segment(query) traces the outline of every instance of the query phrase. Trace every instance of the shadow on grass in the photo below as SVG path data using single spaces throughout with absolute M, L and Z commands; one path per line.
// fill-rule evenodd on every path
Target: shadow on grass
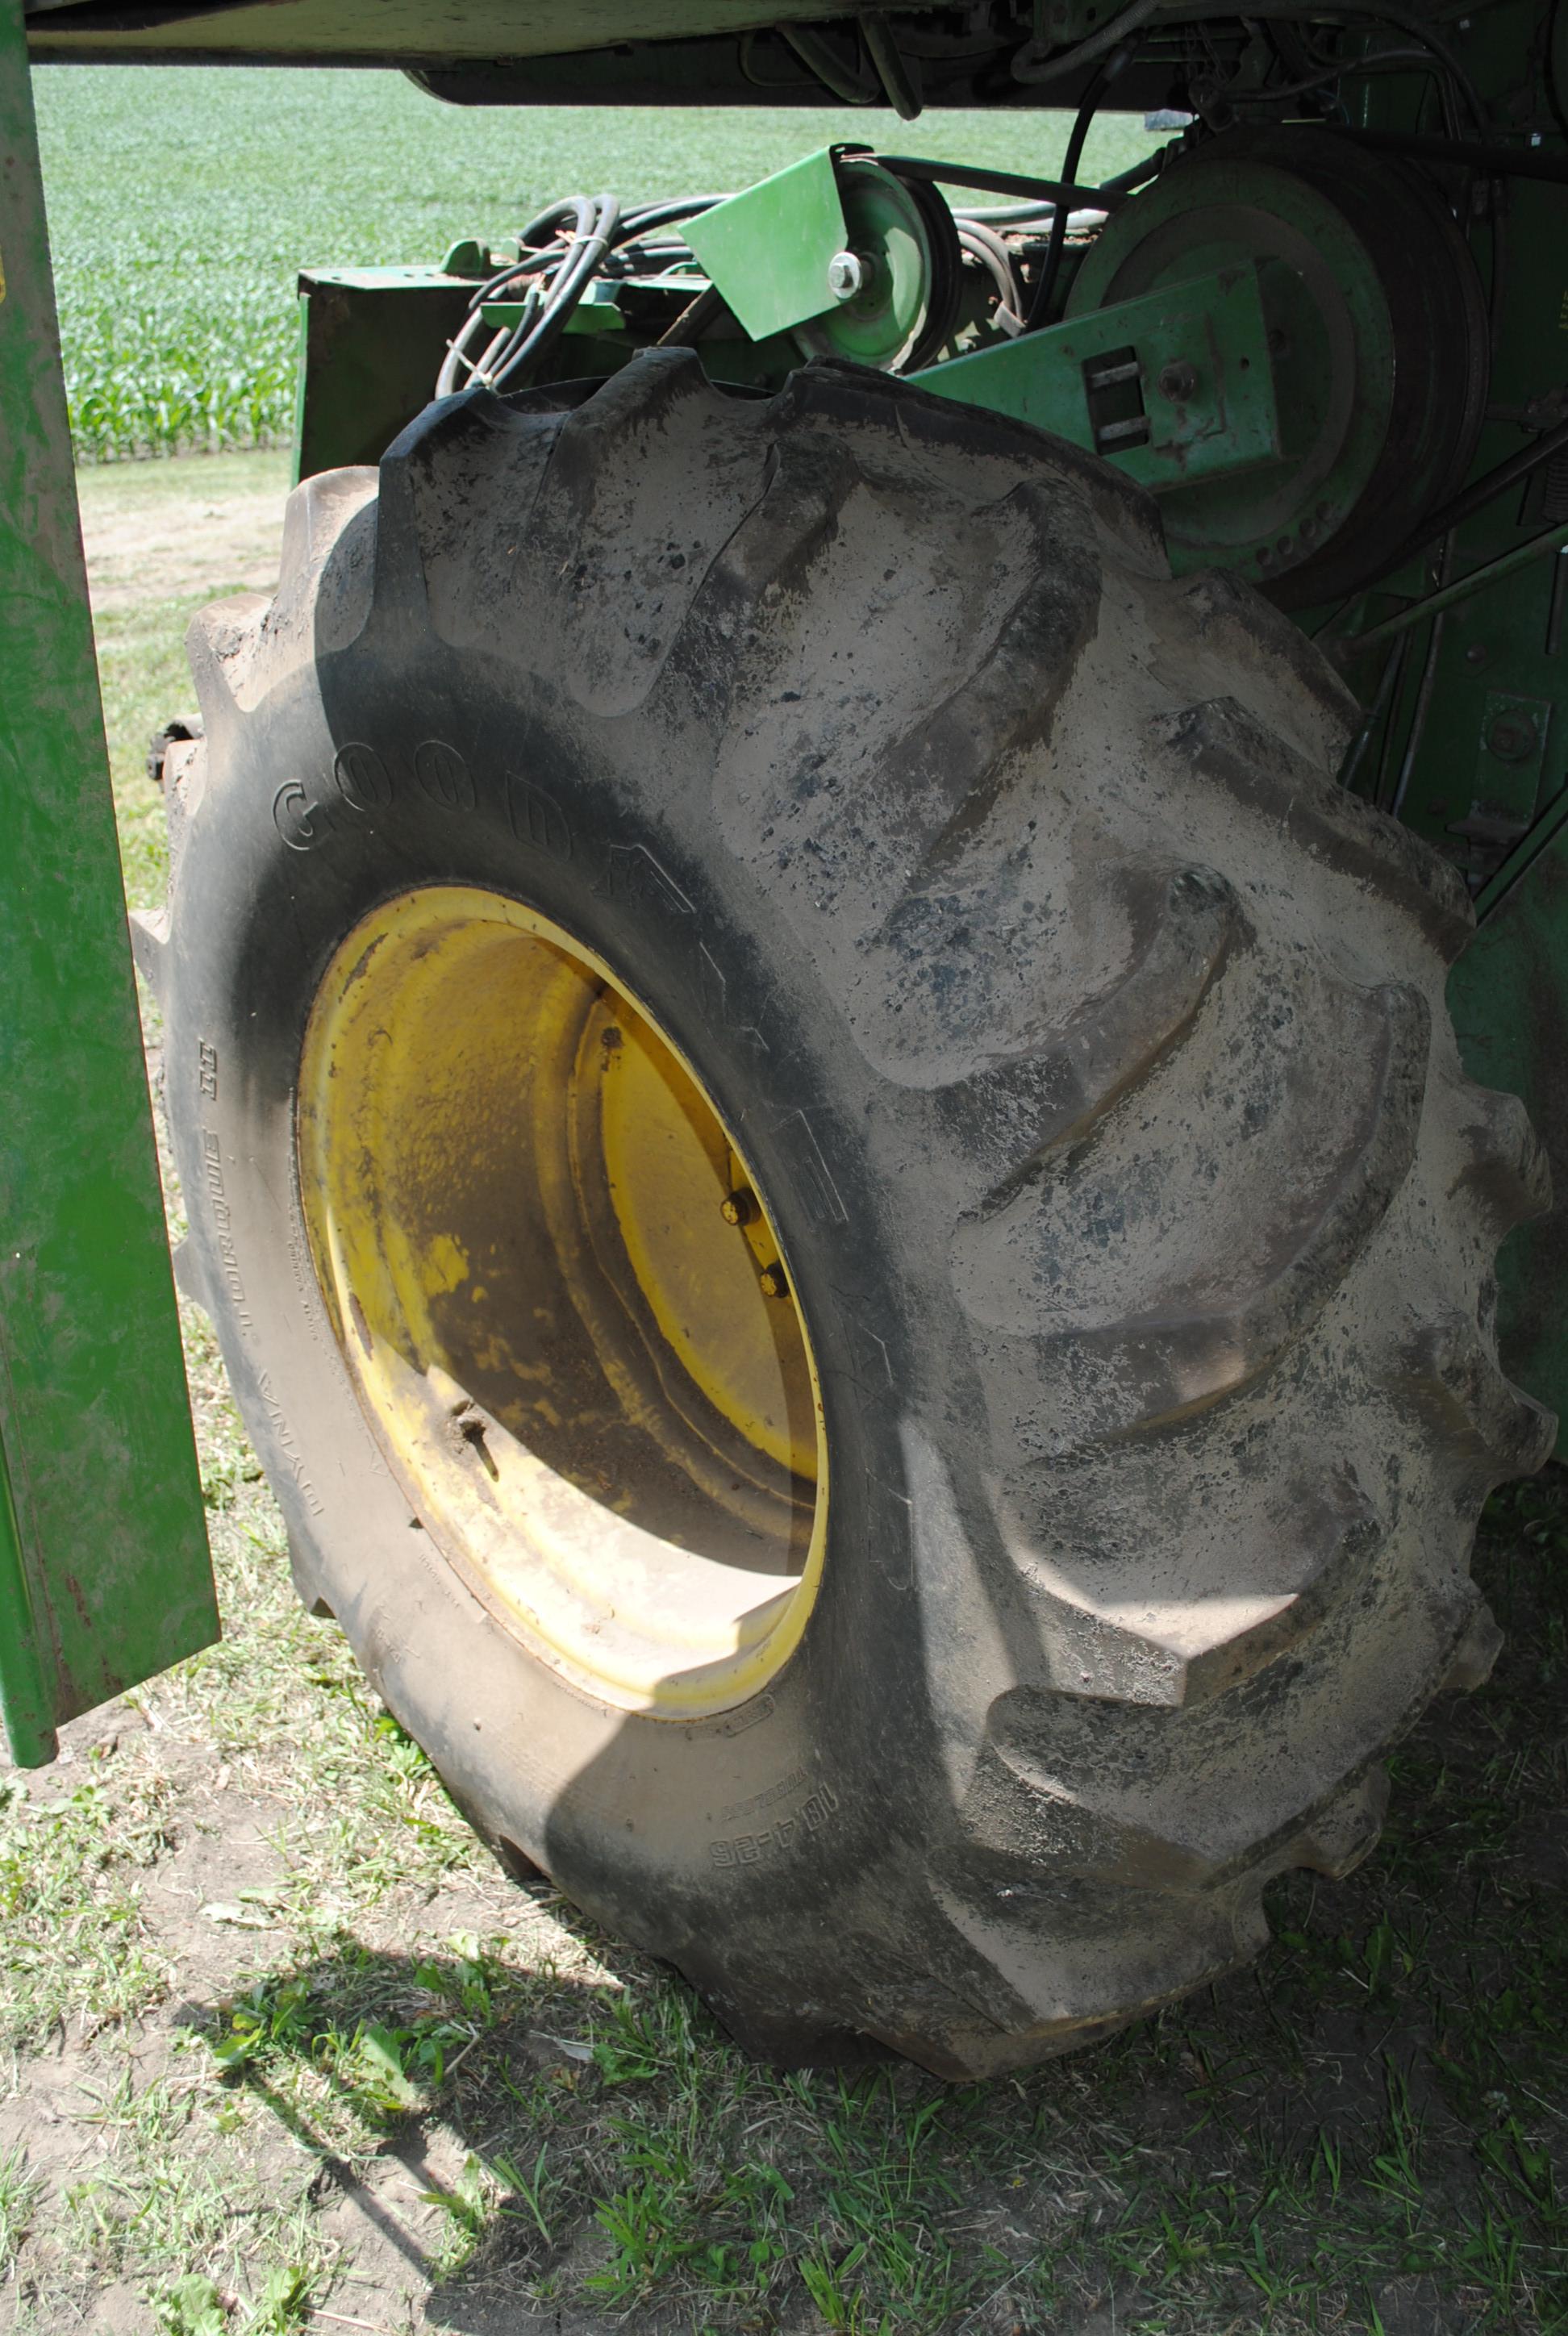
M 597 1982 L 558 1972 L 494 1942 L 460 1941 L 433 1958 L 378 1953 L 342 1936 L 330 1952 L 190 2015 L 238 2086 L 249 2087 L 339 2189 L 428 2287 L 427 2323 L 491 2336 L 551 2328 L 1034 2331 L 1062 2336 L 1334 2328 L 1377 2336 L 1448 2336 L 1568 2329 L 1568 2068 L 1563 1682 L 1568 1665 L 1568 1486 L 1557 1477 L 1493 1506 L 1475 1569 L 1510 1636 L 1495 1679 L 1476 1696 L 1440 1702 L 1397 1754 L 1394 1812 L 1381 1850 L 1343 1883 L 1292 1874 L 1270 1893 L 1276 1942 L 1259 1966 L 1096 2051 L 994 2086 L 946 2086 L 905 2065 L 780 2073 L 740 2055 L 684 1985 L 551 1905 L 607 1975 Z M 388 2202 L 388 2173 L 423 2202 L 414 2217 Z
M 288 1967 L 260 1971 L 217 2004 L 186 2003 L 179 2024 L 207 2045 L 227 2085 L 248 2093 L 318 2168 L 309 2194 L 318 2214 L 341 2204 L 346 2226 L 435 2292 L 476 2253 L 526 2277 L 548 2272 L 562 2232 L 546 2215 L 564 2186 L 537 2140 L 526 2170 L 509 2156 L 520 2137 L 559 2134 L 618 2064 L 612 2038 L 629 2027 L 611 1981 L 600 1985 L 508 1963 L 502 1941 L 457 1936 L 442 1950 L 404 1955 L 367 1947 L 343 1931 L 325 1951 Z M 539 2316 L 511 2308 L 507 2330 L 557 2329 L 557 2312 L 542 2306 Z M 433 2314 L 437 2324 L 467 2327 L 469 2320 Z

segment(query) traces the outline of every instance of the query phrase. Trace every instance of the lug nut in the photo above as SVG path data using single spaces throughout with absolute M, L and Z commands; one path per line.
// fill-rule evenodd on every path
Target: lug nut
M 720 1214 L 726 1223 L 736 1227 L 743 1227 L 755 1221 L 759 1212 L 755 1196 L 748 1189 L 742 1187 L 733 1191 L 720 1202 Z
M 837 300 L 845 301 L 852 299 L 865 288 L 870 275 L 870 263 L 855 252 L 846 249 L 837 253 L 829 260 L 827 271 L 828 287 Z
M 764 1269 L 759 1277 L 761 1288 L 765 1295 L 770 1298 L 782 1299 L 787 1295 L 789 1285 L 782 1263 L 775 1261 Z

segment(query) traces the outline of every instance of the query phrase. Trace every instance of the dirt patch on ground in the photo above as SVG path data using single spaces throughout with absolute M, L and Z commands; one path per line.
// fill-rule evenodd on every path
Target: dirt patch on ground
M 94 615 L 133 608 L 150 599 L 171 599 L 229 586 L 269 592 L 276 585 L 288 467 L 286 456 L 265 451 L 255 454 L 188 458 L 179 462 L 107 465 L 80 473 L 79 494 Z

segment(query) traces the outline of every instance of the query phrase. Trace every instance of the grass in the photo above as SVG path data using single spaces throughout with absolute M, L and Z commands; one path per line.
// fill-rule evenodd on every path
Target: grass
M 672 124 L 663 110 L 453 109 L 428 99 L 396 73 L 174 67 L 154 71 L 54 66 L 34 73 L 73 430 L 80 456 L 94 460 L 277 442 L 292 428 L 297 274 L 301 265 L 438 259 L 460 236 L 504 237 L 548 202 L 590 182 L 645 199 L 744 186 L 819 146 L 844 139 L 1049 173 L 1062 157 L 1067 117 L 928 115 L 914 132 L 882 111 L 695 110 Z M 1153 145 L 1135 118 L 1109 120 L 1091 135 L 1085 170 L 1108 174 Z
M 12 1788 L 0 1830 L 0 2041 L 13 2047 L 40 2042 L 73 2021 L 83 2031 L 124 2019 L 161 1995 L 167 1975 L 141 1920 L 138 1877 L 168 1845 L 168 1786 L 158 1777 L 108 1770 L 97 1747 L 88 1759 L 88 1778 L 50 1806 L 35 1809 Z
M 0 2279 L 8 2276 L 22 2245 L 29 2234 L 43 2185 L 29 2166 L 25 2148 L 18 2143 L 0 2152 Z

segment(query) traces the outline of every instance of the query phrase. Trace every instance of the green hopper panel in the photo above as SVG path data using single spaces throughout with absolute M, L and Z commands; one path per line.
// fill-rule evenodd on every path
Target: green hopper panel
M 388 266 L 306 270 L 299 277 L 300 330 L 296 423 L 296 481 L 343 465 L 375 464 L 411 418 L 430 400 L 449 343 L 464 320 L 474 283 L 434 268 Z

